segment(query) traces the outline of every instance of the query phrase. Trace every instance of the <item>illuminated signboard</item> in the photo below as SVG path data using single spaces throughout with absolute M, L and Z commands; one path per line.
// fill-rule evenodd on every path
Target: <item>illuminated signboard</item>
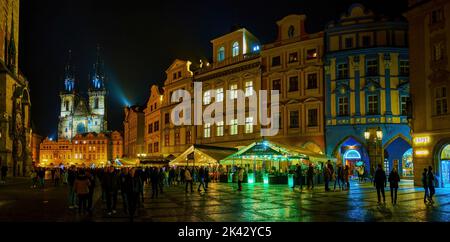
M 415 154 L 418 156 L 425 156 L 429 154 L 429 151 L 427 150 L 419 150 L 415 151 Z
M 429 143 L 430 141 L 430 137 L 426 136 L 424 137 L 418 137 L 414 138 L 414 143 L 417 145 L 424 145 Z

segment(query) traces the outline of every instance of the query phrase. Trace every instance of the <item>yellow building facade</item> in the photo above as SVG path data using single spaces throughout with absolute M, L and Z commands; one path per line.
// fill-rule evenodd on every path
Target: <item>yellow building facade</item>
M 160 141 L 161 137 L 161 109 L 163 102 L 163 96 L 160 91 L 158 86 L 152 86 L 150 95 L 145 111 L 144 110 L 145 116 L 145 151 L 142 155 L 152 157 L 157 157 L 161 156 L 161 145 Z
M 306 33 L 305 28 L 306 15 L 290 15 L 277 22 L 278 28 L 278 39 L 273 43 L 264 45 L 261 54 L 263 70 L 262 81 L 262 88 L 266 90 L 280 90 L 280 130 L 277 136 L 271 137 L 267 139 L 287 144 L 310 149 L 314 151 L 324 153 L 325 149 L 324 132 L 324 106 L 323 57 L 324 50 L 323 45 L 323 32 L 311 34 Z
M 437 180 L 436 184 L 440 187 L 450 187 L 450 112 L 449 108 L 450 86 L 450 65 L 449 61 L 450 53 L 450 2 L 443 0 L 410 0 L 409 5 L 409 10 L 405 15 L 409 22 L 410 27 L 409 34 L 410 43 L 411 71 L 410 79 L 411 85 L 411 94 L 413 106 L 413 117 L 412 121 L 414 158 L 415 180 L 416 185 L 421 185 L 421 178 L 424 168 L 433 167 Z

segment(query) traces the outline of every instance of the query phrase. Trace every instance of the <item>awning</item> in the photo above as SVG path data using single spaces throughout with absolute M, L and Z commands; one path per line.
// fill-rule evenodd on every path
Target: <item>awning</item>
M 166 158 L 159 157 L 155 157 L 153 158 L 148 158 L 140 160 L 139 163 L 141 165 L 149 165 L 164 166 L 169 164 L 170 160 Z
M 218 147 L 214 146 L 200 145 L 193 145 L 180 155 L 170 162 L 170 166 L 196 166 L 215 165 L 219 164 L 219 161 L 232 154 L 238 151 L 237 149 L 233 148 Z

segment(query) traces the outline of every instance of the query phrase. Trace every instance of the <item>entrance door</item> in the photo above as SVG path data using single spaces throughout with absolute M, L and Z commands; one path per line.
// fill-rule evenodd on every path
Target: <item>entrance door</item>
M 450 160 L 442 160 L 441 162 L 441 166 L 442 176 L 443 186 L 448 188 L 449 186 L 450 188 Z

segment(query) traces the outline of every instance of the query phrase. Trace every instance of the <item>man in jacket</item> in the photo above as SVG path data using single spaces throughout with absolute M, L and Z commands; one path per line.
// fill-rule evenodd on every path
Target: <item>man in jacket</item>
M 434 203 L 433 198 L 434 193 L 435 195 L 435 186 L 434 184 L 435 180 L 434 175 L 432 171 L 433 168 L 430 165 L 428 168 L 427 179 L 427 183 L 429 191 L 429 200 L 430 204 L 432 204 Z
M 103 187 L 104 185 L 106 198 L 107 208 L 107 214 L 109 215 L 114 214 L 116 213 L 117 195 L 119 188 L 120 185 L 118 176 L 117 175 L 114 167 L 109 167 L 108 172 L 103 175 L 102 183 Z
M 427 203 L 427 200 L 429 196 L 427 180 L 427 176 L 428 172 L 427 168 L 424 168 L 424 172 L 422 174 L 422 182 L 424 189 L 424 203 Z
M 313 182 L 314 174 L 314 169 L 311 163 L 310 165 L 309 163 L 309 167 L 307 171 L 307 181 L 308 191 L 311 187 L 311 189 L 314 189 L 314 180 Z
M 381 201 L 380 194 L 381 193 L 383 197 L 383 203 L 385 203 L 385 191 L 384 189 L 387 185 L 386 173 L 385 172 L 382 168 L 381 164 L 379 164 L 378 167 L 377 171 L 375 172 L 374 183 L 375 188 L 376 186 L 377 192 L 378 202 L 380 205 Z
M 75 207 L 76 203 L 76 195 L 74 189 L 74 183 L 77 175 L 74 166 L 71 166 L 68 170 L 68 177 L 67 179 L 69 192 L 68 197 L 69 205 L 69 209 L 73 209 Z M 39 178 L 40 169 L 38 172 L 38 176 Z
M 242 191 L 242 184 L 244 176 L 244 169 L 240 167 L 238 171 L 238 191 Z
M 204 191 L 206 192 L 207 190 L 205 186 L 205 171 L 203 167 L 202 166 L 199 170 L 198 174 L 199 178 L 199 181 L 198 192 L 201 192 L 201 187 L 203 186 Z
M 393 169 L 389 175 L 389 179 L 391 194 L 391 203 L 394 205 L 396 205 L 397 201 L 397 196 L 398 186 L 400 181 L 400 177 L 398 173 L 396 168 L 393 168 Z
M 184 173 L 184 178 L 186 185 L 186 194 L 188 191 L 188 186 L 190 183 L 191 192 L 194 192 L 193 187 L 193 179 L 191 175 L 190 171 L 187 167 Z

